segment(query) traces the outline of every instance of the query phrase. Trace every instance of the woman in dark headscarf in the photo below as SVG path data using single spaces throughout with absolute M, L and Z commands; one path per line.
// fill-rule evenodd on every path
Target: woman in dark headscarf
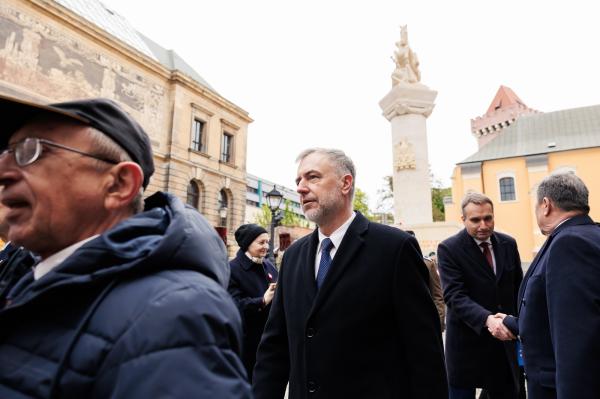
M 267 320 L 270 307 L 275 291 L 278 274 L 277 269 L 266 258 L 269 246 L 269 235 L 263 227 L 255 224 L 246 224 L 239 227 L 235 233 L 235 238 L 240 248 L 235 258 L 230 262 L 231 274 L 228 290 L 237 304 L 243 319 L 244 339 L 243 343 L 242 360 L 246 368 L 249 380 L 252 381 L 252 373 L 256 359 L 256 352 Z

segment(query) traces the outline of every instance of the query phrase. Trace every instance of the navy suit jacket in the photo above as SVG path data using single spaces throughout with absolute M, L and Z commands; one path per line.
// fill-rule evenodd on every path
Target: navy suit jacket
M 516 242 L 513 238 L 505 234 L 494 232 L 491 237 L 492 247 L 496 264 L 496 275 L 492 270 L 479 247 L 470 235 L 464 229 L 455 235 L 442 242 L 438 248 L 438 265 L 444 292 L 444 299 L 448 308 L 446 332 L 446 357 L 449 381 L 451 385 L 464 388 L 483 387 L 495 390 L 506 390 L 512 388 L 517 392 L 518 382 L 518 365 L 516 353 L 516 341 L 503 342 L 493 337 L 485 326 L 487 317 L 498 312 L 516 314 L 518 288 L 522 280 L 523 274 Z
M 253 382 L 254 399 L 283 398 L 288 379 L 290 399 L 380 398 L 414 398 L 447 399 L 448 395 L 439 318 L 427 285 L 428 276 L 417 241 L 413 237 L 398 229 L 371 222 L 357 212 L 333 258 L 328 274 L 318 291 L 315 282 L 315 259 L 318 243 L 318 231 L 299 240 L 287 249 L 283 258 L 277 289 L 263 337 L 259 347 Z
M 548 238 L 529 268 L 520 290 L 518 329 L 522 344 L 527 381 L 537 386 L 529 390 L 529 399 L 561 398 L 600 399 L 600 229 L 587 214 L 571 218 L 556 228 Z

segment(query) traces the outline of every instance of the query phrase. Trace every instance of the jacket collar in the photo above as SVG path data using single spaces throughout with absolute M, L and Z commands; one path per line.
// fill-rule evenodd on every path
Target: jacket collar
M 540 260 L 552 241 L 559 233 L 572 226 L 581 225 L 594 224 L 593 220 L 587 215 L 577 215 L 567 220 L 554 229 L 545 241 L 530 265 L 520 287 L 518 296 L 519 302 L 518 311 L 520 312 L 522 301 L 528 281 L 530 277 L 538 266 Z
M 316 288 L 316 282 L 314 276 L 314 268 L 316 252 L 316 247 L 318 244 L 318 232 L 311 239 L 311 250 L 309 252 L 310 277 L 309 288 L 316 295 L 311 312 L 320 307 L 321 304 L 329 294 L 348 267 L 352 267 L 352 261 L 357 253 L 364 243 L 364 236 L 368 229 L 370 222 L 360 212 L 356 211 L 356 216 L 348 228 L 332 261 L 327 277 L 318 292 Z
M 554 237 L 561 231 L 571 226 L 579 225 L 594 224 L 593 220 L 587 215 L 582 214 L 582 215 L 573 216 L 573 217 L 567 220 L 562 223 L 556 228 L 553 231 L 550 235 L 550 237 Z

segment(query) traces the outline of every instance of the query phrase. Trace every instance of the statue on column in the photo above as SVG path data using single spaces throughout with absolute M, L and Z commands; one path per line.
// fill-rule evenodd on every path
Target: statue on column
M 420 81 L 419 61 L 416 53 L 411 50 L 408 43 L 407 25 L 400 26 L 401 32 L 401 39 L 395 43 L 397 48 L 392 59 L 397 66 L 391 76 L 392 78 L 392 87 L 400 83 L 416 83 Z

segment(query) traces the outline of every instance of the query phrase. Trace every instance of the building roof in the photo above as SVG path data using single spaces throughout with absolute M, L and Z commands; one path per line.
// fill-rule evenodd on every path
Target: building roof
M 141 33 L 137 32 L 139 36 L 145 43 L 152 52 L 155 58 L 164 66 L 170 70 L 177 70 L 187 75 L 194 80 L 199 83 L 215 92 L 216 92 L 205 79 L 182 59 L 177 53 L 172 50 L 168 50 L 162 47 L 152 40 Z
M 185 74 L 197 82 L 215 92 L 216 92 L 201 76 L 176 53 L 172 50 L 167 50 L 134 29 L 132 25 L 123 17 L 107 7 L 98 0 L 55 0 L 56 2 L 82 17 L 118 39 L 139 51 L 145 55 L 158 62 L 171 71 L 176 70 Z
M 506 86 L 501 85 L 497 92 L 486 113 L 487 114 L 491 113 L 501 108 L 508 108 L 509 106 L 517 104 L 526 107 L 526 106 L 519 97 L 515 94 L 513 90 Z
M 523 156 L 594 147 L 600 147 L 600 105 L 591 106 L 545 113 L 533 114 L 521 116 L 510 126 L 504 129 L 501 134 L 478 151 L 458 164 L 463 164 L 490 160 Z

